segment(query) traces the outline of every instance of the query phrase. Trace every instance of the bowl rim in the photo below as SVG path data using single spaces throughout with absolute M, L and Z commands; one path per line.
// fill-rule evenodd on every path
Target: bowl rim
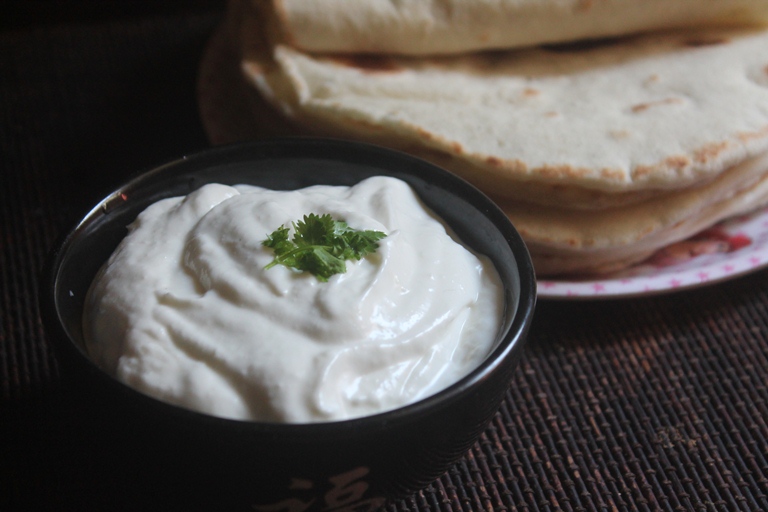
M 395 424 L 421 417 L 424 411 L 447 406 L 488 378 L 523 349 L 535 309 L 537 294 L 534 268 L 525 242 L 504 213 L 490 198 L 468 181 L 432 163 L 404 152 L 369 143 L 326 137 L 277 137 L 212 147 L 198 151 L 133 174 L 101 199 L 60 235 L 47 256 L 40 281 L 38 302 L 46 338 L 58 355 L 62 349 L 68 352 L 65 357 L 78 359 L 78 363 L 100 379 L 114 384 L 116 388 L 151 407 L 209 424 L 222 424 L 237 429 L 290 432 L 301 434 L 310 431 L 329 434 L 341 430 Z M 337 420 L 297 423 L 245 420 L 217 416 L 170 403 L 144 393 L 120 381 L 102 369 L 87 356 L 65 327 L 58 306 L 58 286 L 61 267 L 69 250 L 76 242 L 76 237 L 94 221 L 94 216 L 109 209 L 109 204 L 127 190 L 139 189 L 146 184 L 162 178 L 168 173 L 196 164 L 219 161 L 224 157 L 235 157 L 274 147 L 299 147 L 306 150 L 354 150 L 395 160 L 406 161 L 432 176 L 439 176 L 441 187 L 454 195 L 459 188 L 464 199 L 475 207 L 499 230 L 515 257 L 520 290 L 518 294 L 517 307 L 507 329 L 497 335 L 497 344 L 481 363 L 457 381 L 433 394 L 397 408 L 359 417 Z

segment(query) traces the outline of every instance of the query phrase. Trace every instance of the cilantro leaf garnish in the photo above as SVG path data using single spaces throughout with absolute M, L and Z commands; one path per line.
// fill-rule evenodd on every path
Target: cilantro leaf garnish
M 268 269 L 278 264 L 303 271 L 307 271 L 316 276 L 318 280 L 325 282 L 333 275 L 346 272 L 346 260 L 359 260 L 375 251 L 379 246 L 378 241 L 387 235 L 383 232 L 371 230 L 357 230 L 350 228 L 346 222 L 334 219 L 328 214 L 321 215 L 309 214 L 303 216 L 303 219 L 292 223 L 295 232 L 293 238 L 289 240 L 289 228 L 282 226 L 273 231 L 261 244 L 274 249 L 275 259 L 264 268 Z

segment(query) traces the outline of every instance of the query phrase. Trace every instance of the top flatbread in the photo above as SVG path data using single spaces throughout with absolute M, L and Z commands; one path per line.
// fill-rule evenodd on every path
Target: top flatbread
M 456 53 L 488 49 L 507 48 L 620 35 L 642 31 L 718 24 L 755 23 L 768 21 L 768 3 L 764 0 L 398 0 L 250 0 L 268 20 L 264 26 L 272 29 L 273 39 L 304 50 L 313 52 L 378 53 L 415 55 Z
M 289 118 L 317 132 L 363 139 L 410 151 L 435 161 L 497 196 L 582 208 L 601 208 L 645 198 L 659 190 L 674 190 L 704 183 L 742 161 L 768 151 L 768 30 L 706 30 L 649 34 L 583 47 L 539 48 L 441 58 L 348 58 L 310 55 L 285 46 L 271 47 L 250 37 L 254 32 L 246 28 L 243 67 L 248 80 Z

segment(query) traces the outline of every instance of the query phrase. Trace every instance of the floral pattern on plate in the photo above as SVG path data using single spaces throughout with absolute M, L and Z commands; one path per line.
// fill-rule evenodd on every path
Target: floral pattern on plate
M 768 207 L 754 213 L 729 219 L 684 241 L 673 244 L 659 251 L 646 261 L 621 272 L 604 277 L 586 280 L 574 280 L 540 279 L 538 283 L 539 298 L 548 299 L 589 299 L 629 297 L 665 293 L 702 286 L 741 276 L 768 266 Z

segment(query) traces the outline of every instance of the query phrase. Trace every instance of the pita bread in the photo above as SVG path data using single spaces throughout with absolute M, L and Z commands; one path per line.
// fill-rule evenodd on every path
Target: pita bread
M 564 208 L 547 207 L 503 200 L 500 205 L 526 241 L 539 275 L 572 274 L 601 274 L 615 271 L 647 258 L 660 248 L 685 239 L 727 218 L 746 213 L 768 204 L 768 152 L 736 166 L 705 185 L 661 195 L 628 206 L 599 211 L 575 211 Z
M 252 88 L 254 105 L 268 103 L 301 133 L 342 136 L 398 148 L 427 159 L 461 175 L 496 199 L 528 243 L 538 275 L 601 273 L 613 271 L 642 260 L 660 248 L 689 237 L 723 219 L 768 204 L 768 31 L 760 29 L 703 29 L 648 34 L 565 46 L 427 58 L 315 55 L 282 45 L 272 46 L 257 30 L 259 19 L 246 9 L 241 15 L 242 73 Z
M 752 23 L 768 21 L 768 4 L 762 0 L 436 0 L 259 0 L 251 0 L 267 20 L 262 26 L 272 29 L 273 42 L 281 42 L 305 51 L 327 53 L 361 53 L 366 52 L 409 55 L 448 54 L 614 36 L 643 31 L 715 24 Z
M 246 38 L 243 70 L 253 85 L 291 120 L 323 133 L 362 139 L 416 152 L 442 164 L 496 196 L 584 208 L 606 207 L 648 197 L 650 192 L 678 189 L 706 182 L 733 165 L 768 150 L 768 31 L 709 30 L 646 35 L 579 49 L 532 49 L 466 56 L 424 59 L 383 58 L 361 59 L 309 55 L 285 46 L 269 47 Z

